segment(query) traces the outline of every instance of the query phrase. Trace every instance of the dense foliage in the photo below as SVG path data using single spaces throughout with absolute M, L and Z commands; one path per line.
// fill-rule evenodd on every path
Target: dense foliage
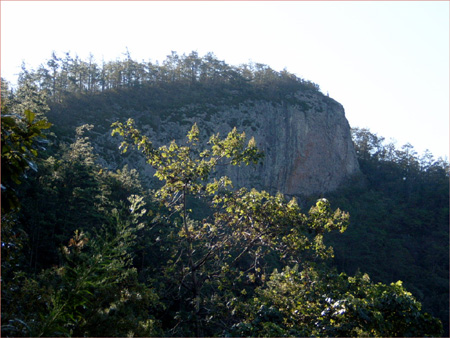
M 63 106 L 95 102 L 95 96 L 112 89 L 121 97 L 142 86 L 150 85 L 166 99 L 180 88 L 206 85 L 224 90 L 226 81 L 236 81 L 232 86 L 252 89 L 239 95 L 270 93 L 271 78 L 282 82 L 288 78 L 291 85 L 317 90 L 315 85 L 262 66 L 244 72 L 249 66 L 229 67 L 209 54 L 201 59 L 195 53 L 180 57 L 173 53 L 157 70 L 152 80 L 129 70 L 144 65 L 128 59 L 99 66 L 68 57 L 62 61 L 55 56 L 35 73 L 24 70 L 15 93 L 2 84 L 2 113 L 11 111 L 2 127 L 2 165 L 7 164 L 10 173 L 2 179 L 2 334 L 8 336 L 439 336 L 443 326 L 436 316 L 444 320 L 448 307 L 448 203 L 448 164 L 444 161 L 434 161 L 429 153 L 419 161 L 410 146 L 397 150 L 366 130 L 354 130 L 355 143 L 365 179 L 332 196 L 317 199 L 304 213 L 296 200 L 255 190 L 234 189 L 228 177 L 217 177 L 216 167 L 227 165 L 250 165 L 264 159 L 253 140 L 234 129 L 224 137 L 213 135 L 207 144 L 201 142 L 200 131 L 194 124 L 183 144 L 172 143 L 157 148 L 131 121 L 112 123 L 111 132 L 121 136 L 121 152 L 140 150 L 162 184 L 151 190 L 144 189 L 137 171 L 128 167 L 110 170 L 98 163 L 90 137 L 94 126 L 85 123 L 74 129 L 74 138 L 48 131 L 47 115 L 64 112 Z M 329 202 L 351 212 L 351 217 L 340 209 L 332 210 Z M 270 74 L 259 82 L 257 74 Z M 20 159 L 10 165 L 9 158 Z
M 449 297 L 449 163 L 441 158 L 437 159 L 427 150 L 420 157 L 410 143 L 399 148 L 366 129 L 356 128 L 352 130 L 354 142 L 363 176 L 362 180 L 348 185 L 329 197 L 331 201 L 350 212 L 351 218 L 348 231 L 341 236 L 329 239 L 335 249 L 337 266 L 351 275 L 359 269 L 369 273 L 373 279 L 386 283 L 398 279 L 402 280 L 407 288 L 415 294 L 427 310 L 440 318 L 448 335 Z

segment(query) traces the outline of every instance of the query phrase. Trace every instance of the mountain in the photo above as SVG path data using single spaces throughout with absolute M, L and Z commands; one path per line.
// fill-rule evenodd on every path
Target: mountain
M 29 167 L 26 175 L 2 178 L 2 192 L 12 192 L 12 212 L 2 215 L 2 269 L 2 275 L 9 284 L 2 290 L 2 308 L 6 308 L 4 330 L 10 335 L 28 335 L 59 332 L 62 324 L 70 333 L 74 322 L 80 322 L 79 335 L 123 335 L 138 324 L 144 336 L 191 335 L 203 325 L 211 335 L 224 335 L 230 328 L 240 336 L 267 334 L 267 324 L 272 325 L 274 335 L 313 335 L 305 331 L 284 330 L 285 319 L 304 314 L 278 302 L 295 301 L 298 292 L 305 292 L 296 305 L 303 304 L 305 313 L 311 311 L 310 290 L 316 297 L 315 316 L 322 321 L 329 317 L 331 326 L 319 326 L 327 336 L 363 335 L 398 336 L 404 335 L 439 334 L 439 324 L 426 314 L 423 322 L 417 320 L 421 308 L 441 320 L 448 336 L 448 162 L 426 153 L 420 158 L 409 143 L 399 149 L 366 130 L 350 129 L 342 105 L 321 93 L 318 86 L 285 71 L 277 72 L 262 64 L 230 66 L 209 54 L 201 58 L 194 53 L 180 56 L 172 53 L 162 65 L 135 61 L 129 58 L 100 65 L 67 56 L 63 59 L 55 56 L 36 71 L 23 70 L 19 77 L 19 86 L 12 92 L 2 83 L 2 158 L 20 173 Z M 176 139 L 178 145 L 186 143 L 185 134 L 195 122 L 199 126 L 201 142 L 207 142 L 209 135 L 219 133 L 222 138 L 234 127 L 245 132 L 266 155 L 259 165 L 227 170 L 221 161 L 218 171 L 229 176 L 237 185 L 304 197 L 302 205 L 321 197 L 311 214 L 324 228 L 305 229 L 283 215 L 284 209 L 288 217 L 299 215 L 295 201 L 284 204 L 282 196 L 248 191 L 224 196 L 223 214 L 210 215 L 208 200 L 175 198 L 172 202 L 184 201 L 178 215 L 165 210 L 157 192 L 147 189 L 161 187 L 139 152 L 131 151 L 121 154 L 118 149 L 122 138 L 111 136 L 111 123 L 130 119 L 157 147 Z M 329 218 L 317 218 L 317 212 L 329 212 L 328 204 L 350 212 L 349 228 L 343 233 L 323 234 L 323 243 L 332 245 L 327 252 L 327 258 L 335 257 L 320 268 L 338 268 L 315 281 L 310 280 L 318 257 L 308 256 L 305 261 L 296 249 L 322 249 L 322 231 L 334 224 Z M 160 169 L 177 169 L 168 184 L 183 176 L 189 186 L 197 172 L 187 169 L 186 155 L 175 152 L 161 152 Z M 136 229 L 138 236 L 123 230 L 136 220 L 133 215 L 142 201 L 151 209 Z M 237 274 L 217 279 L 217 272 L 226 270 L 241 257 L 239 269 L 249 278 Z M 268 242 L 265 230 L 254 226 L 259 210 L 273 236 Z M 316 238 L 313 246 L 292 237 L 298 229 Z M 131 316 L 125 326 L 118 328 L 124 312 L 116 311 L 118 297 Z M 198 232 L 193 251 L 186 256 L 190 225 Z M 285 266 L 286 247 L 296 248 L 288 261 L 306 265 L 300 268 Z M 46 119 L 54 124 L 45 140 L 28 141 L 49 126 Z M 192 305 L 197 294 L 208 296 L 194 314 Z M 136 302 L 122 297 L 125 284 L 136 294 Z M 79 285 L 80 276 L 88 278 L 79 294 L 71 292 L 72 286 Z M 8 162 L 12 149 L 19 149 L 21 162 Z M 124 283 L 104 283 L 105 276 L 122 276 Z M 229 241 L 217 236 L 216 223 L 225 230 L 222 235 L 235 236 Z M 67 291 L 66 303 L 60 303 L 61 290 Z M 93 263 L 102 274 L 88 272 Z M 243 218 L 249 221 L 246 231 L 241 231 Z M 294 321 L 304 330 L 304 317 Z M 89 301 L 88 313 L 78 305 Z M 190 270 L 193 284 L 184 284 Z M 226 254 L 221 261 L 211 250 Z M 109 258 L 109 264 L 98 262 L 97 257 Z M 252 305 L 236 318 L 234 310 L 241 310 Z M 277 312 L 274 308 L 287 310 L 286 317 Z M 395 293 L 385 299 L 387 287 Z M 310 322 L 313 331 L 318 328 L 315 319 Z M 134 243 L 116 245 L 126 238 Z M 330 314 L 330 304 L 340 311 Z M 294 293 L 280 295 L 287 287 Z M 234 223 L 240 231 L 228 231 Z M 229 242 L 237 247 L 229 252 Z M 198 271 L 204 278 L 194 278 Z M 56 322 L 53 313 L 61 314 Z
M 264 159 L 258 167 L 239 167 L 226 172 L 237 186 L 247 186 L 290 195 L 304 196 L 321 194 L 333 191 L 360 171 L 350 132 L 350 128 L 342 105 L 320 92 L 317 86 L 289 74 L 271 71 L 271 76 L 257 81 L 259 72 L 254 70 L 250 80 L 239 75 L 239 71 L 235 70 L 235 77 L 232 82 L 222 74 L 213 82 L 204 80 L 186 81 L 182 78 L 172 81 L 149 82 L 90 93 L 67 93 L 62 103 L 54 100 L 48 116 L 62 135 L 72 135 L 74 127 L 87 123 L 95 125 L 91 137 L 101 163 L 110 168 L 121 168 L 125 163 L 140 170 L 146 182 L 153 181 L 153 173 L 141 158 L 132 154 L 124 157 L 117 152 L 119 140 L 110 136 L 110 123 L 133 118 L 138 126 L 157 146 L 174 140 L 183 142 L 187 131 L 195 122 L 199 126 L 205 141 L 214 133 L 225 135 L 235 127 L 240 131 L 244 131 L 248 137 L 254 137 L 258 147 L 266 154 Z

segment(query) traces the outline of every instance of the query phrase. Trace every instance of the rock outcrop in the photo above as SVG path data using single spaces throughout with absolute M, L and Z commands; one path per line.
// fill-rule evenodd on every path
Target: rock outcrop
M 166 144 L 174 139 L 178 142 L 184 142 L 186 133 L 193 124 L 197 123 L 205 139 L 213 133 L 219 132 L 224 137 L 235 125 L 239 131 L 245 131 L 248 137 L 254 136 L 258 146 L 266 155 L 261 165 L 235 167 L 221 173 L 230 177 L 236 186 L 245 186 L 268 190 L 273 193 L 278 191 L 288 195 L 306 195 L 326 193 L 334 190 L 347 179 L 359 172 L 359 167 L 352 141 L 348 122 L 342 105 L 318 92 L 307 91 L 295 93 L 291 99 L 278 102 L 263 101 L 245 101 L 234 106 L 206 105 L 201 106 L 193 104 L 175 109 L 162 117 L 151 119 L 132 116 L 136 121 L 138 128 L 148 135 L 156 145 Z M 132 167 L 141 167 L 141 173 L 147 181 L 151 179 L 153 174 L 144 161 L 135 155 L 120 159 L 114 156 L 119 162 L 117 166 L 127 163 Z M 98 142 L 98 145 L 109 143 L 113 140 L 109 139 Z M 99 153 L 104 154 L 105 150 L 100 148 Z

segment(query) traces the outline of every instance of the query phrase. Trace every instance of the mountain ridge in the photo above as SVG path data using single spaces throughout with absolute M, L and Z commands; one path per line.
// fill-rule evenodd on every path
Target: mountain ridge
M 199 103 L 195 100 L 177 107 L 176 104 L 162 113 L 155 113 L 151 106 L 143 106 L 139 111 L 123 101 L 118 107 L 115 93 L 110 93 L 113 103 L 110 109 L 104 106 L 104 112 L 98 114 L 88 109 L 78 113 L 78 124 L 91 123 L 96 126 L 92 135 L 93 145 L 99 155 L 99 162 L 111 168 L 121 168 L 125 164 L 138 168 L 147 182 L 152 180 L 153 172 L 147 168 L 143 159 L 117 156 L 118 141 L 110 137 L 109 125 L 116 120 L 134 119 L 139 127 L 157 146 L 174 140 L 183 143 L 185 134 L 193 124 L 197 123 L 205 138 L 217 133 L 225 135 L 235 127 L 248 136 L 255 137 L 257 144 L 266 155 L 261 165 L 254 168 L 239 167 L 225 173 L 239 186 L 250 186 L 274 192 L 281 192 L 287 195 L 304 195 L 321 194 L 335 190 L 346 180 L 359 173 L 359 167 L 351 137 L 350 128 L 342 105 L 319 92 L 307 91 L 297 91 L 286 95 L 286 99 L 278 101 L 248 99 L 232 104 L 212 101 Z M 60 127 L 64 121 L 64 115 L 73 113 L 59 113 L 54 109 L 49 115 L 51 121 Z

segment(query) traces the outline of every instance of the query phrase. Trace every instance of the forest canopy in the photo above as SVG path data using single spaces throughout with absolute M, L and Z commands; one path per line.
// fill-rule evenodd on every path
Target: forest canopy
M 123 60 L 119 60 L 97 63 L 92 55 L 86 60 L 82 60 L 77 56 L 73 56 L 67 52 L 62 58 L 53 53 L 50 59 L 35 70 L 27 70 L 24 64 L 18 81 L 20 86 L 23 82 L 31 83 L 41 90 L 45 92 L 50 100 L 60 102 L 68 94 L 80 93 L 84 94 L 101 92 L 122 88 L 134 88 L 142 86 L 159 86 L 163 84 L 196 86 L 222 86 L 235 87 L 241 90 L 250 86 L 255 86 L 267 88 L 274 85 L 286 88 L 290 86 L 307 88 L 318 91 L 320 86 L 310 81 L 300 78 L 286 70 L 276 72 L 267 65 L 252 62 L 238 66 L 232 66 L 219 59 L 212 53 L 208 53 L 202 57 L 195 50 L 188 55 L 172 52 L 160 65 L 159 62 L 133 60 L 128 50 Z

